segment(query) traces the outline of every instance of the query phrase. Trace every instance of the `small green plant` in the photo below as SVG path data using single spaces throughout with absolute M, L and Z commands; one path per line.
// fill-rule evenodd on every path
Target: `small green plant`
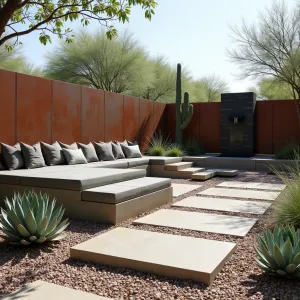
M 61 222 L 65 210 L 61 207 L 54 209 L 56 203 L 55 199 L 49 201 L 49 196 L 46 194 L 31 192 L 21 195 L 16 192 L 10 202 L 7 198 L 4 200 L 6 209 L 1 208 L 0 221 L 0 230 L 5 234 L 3 238 L 10 243 L 14 245 L 29 245 L 32 243 L 42 243 L 46 241 L 57 241 L 67 236 L 63 232 L 69 224 L 67 219 Z
M 288 140 L 284 145 L 275 155 L 275 158 L 278 159 L 288 159 L 292 160 L 295 159 L 295 155 L 300 154 L 300 142 L 295 140 Z
M 196 155 L 205 154 L 205 152 L 199 140 L 195 138 L 191 137 L 184 143 L 184 146 L 185 150 L 188 155 Z
M 256 260 L 260 268 L 269 274 L 273 276 L 278 276 L 289 277 L 293 278 L 300 277 L 300 232 L 297 232 L 294 227 L 277 227 L 277 225 L 272 233 L 270 230 L 264 232 L 262 236 L 258 236 L 257 239 L 258 246 L 254 248 L 258 256 Z
M 185 155 L 186 153 L 184 149 L 181 145 L 177 144 L 172 144 L 167 150 L 165 155 L 171 157 L 181 157 Z
M 274 205 L 274 209 L 273 213 L 272 218 L 273 223 L 277 225 L 289 225 L 293 226 L 297 229 L 300 229 L 300 168 L 299 161 L 300 157 L 298 153 L 294 153 L 295 161 L 290 165 L 286 165 L 280 169 L 272 167 L 269 169 L 274 173 L 282 180 L 286 187 L 280 195 Z
M 149 143 L 149 145 L 146 151 L 146 154 L 150 156 L 164 156 L 166 152 L 166 150 L 170 147 L 171 143 L 169 136 L 161 132 L 159 132 L 154 134 Z

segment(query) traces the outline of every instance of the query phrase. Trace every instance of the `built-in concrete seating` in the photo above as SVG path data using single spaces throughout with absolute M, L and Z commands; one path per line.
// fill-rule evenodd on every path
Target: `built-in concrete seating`
M 22 169 L 11 171 L 0 171 L 0 201 L 6 197 L 10 197 L 16 192 L 21 192 L 32 190 L 39 192 L 47 193 L 50 197 L 56 197 L 58 205 L 62 204 L 66 209 L 66 215 L 74 217 L 115 224 L 128 218 L 137 216 L 139 214 L 172 201 L 172 189 L 170 179 L 145 177 L 151 174 L 150 165 L 162 165 L 169 163 L 178 162 L 182 158 L 157 157 L 153 158 L 147 157 L 132 159 L 123 159 L 112 161 L 108 161 L 74 165 L 62 165 L 52 166 L 34 169 Z M 105 199 L 116 199 L 110 203 L 105 201 Z M 112 193 L 108 196 L 110 190 Z

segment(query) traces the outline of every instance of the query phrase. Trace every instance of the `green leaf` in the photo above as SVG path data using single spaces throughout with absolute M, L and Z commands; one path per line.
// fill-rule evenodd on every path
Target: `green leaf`
M 37 225 L 35 220 L 34 217 L 32 210 L 29 208 L 26 216 L 25 223 L 26 221 L 26 226 L 29 231 L 32 234 L 30 235 L 35 235 L 37 229 Z
M 285 258 L 284 257 L 278 246 L 275 243 L 273 251 L 274 258 L 278 267 L 278 268 L 283 269 L 285 268 L 286 264 Z
M 17 228 L 19 232 L 23 237 L 27 238 L 31 236 L 30 232 L 28 232 L 26 228 L 21 224 L 17 224 Z
M 292 263 L 294 264 L 298 267 L 300 264 L 300 253 L 299 253 L 293 258 Z
M 20 241 L 22 245 L 25 245 L 26 246 L 31 244 L 31 242 L 27 241 L 23 239 L 23 240 Z
M 286 264 L 289 264 L 291 262 L 293 255 L 293 247 L 291 242 L 288 238 L 284 245 L 282 249 L 282 253 L 285 258 Z
M 57 219 L 53 219 L 55 220 L 52 220 L 49 224 L 47 229 L 44 234 L 46 236 L 48 235 L 56 228 L 57 224 Z
M 51 239 L 53 235 L 60 234 L 62 232 L 69 226 L 68 219 L 65 220 L 51 232 L 49 234 L 47 237 L 47 239 Z
M 34 241 L 37 243 L 42 243 L 46 241 L 46 237 L 45 236 L 41 236 L 38 240 Z
M 50 238 L 47 238 L 48 241 L 57 241 L 63 239 L 67 237 L 67 234 L 56 234 Z
M 285 269 L 286 272 L 290 274 L 295 272 L 296 268 L 297 267 L 293 264 L 289 264 Z
M 48 220 L 46 216 L 45 216 L 41 223 L 40 224 L 37 228 L 36 234 L 37 236 L 41 236 L 44 235 L 45 232 L 47 228 L 48 222 Z

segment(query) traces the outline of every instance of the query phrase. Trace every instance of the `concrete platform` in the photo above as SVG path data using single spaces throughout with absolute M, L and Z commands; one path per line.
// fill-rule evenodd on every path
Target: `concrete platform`
M 280 193 L 281 192 L 275 192 L 257 191 L 238 189 L 215 188 L 210 188 L 208 189 L 203 191 L 197 194 L 198 195 L 205 195 L 214 196 L 227 197 L 240 198 L 244 198 L 262 200 L 266 200 L 273 201 L 277 198 Z
M 15 299 L 30 300 L 54 300 L 52 299 L 59 300 L 65 300 L 69 299 L 76 300 L 107 300 L 112 299 L 104 297 L 81 291 L 50 283 L 45 282 L 40 280 L 26 285 L 17 291 L 0 299 L 5 300 Z
M 183 169 L 192 167 L 193 163 L 191 162 L 177 162 L 179 163 L 168 164 L 164 166 L 165 171 L 166 170 L 173 171 L 178 171 Z
M 155 274 L 183 279 L 191 279 L 197 281 L 203 282 L 208 285 L 210 284 L 234 251 L 235 247 L 234 243 L 216 241 L 147 231 L 124 228 L 119 227 L 71 248 L 70 253 L 71 258 L 118 267 L 124 267 Z
M 282 191 L 287 186 L 284 184 L 274 184 L 270 183 L 252 182 L 232 181 L 228 181 L 220 184 L 218 186 L 222 187 L 239 188 L 250 189 L 267 190 Z
M 173 191 L 173 197 L 177 197 L 182 195 L 186 193 L 188 193 L 201 187 L 202 185 L 199 184 L 199 185 L 180 184 L 178 184 L 172 183 Z
M 266 202 L 248 201 L 244 201 L 234 200 L 222 198 L 215 198 L 201 197 L 198 196 L 194 197 L 189 197 L 182 200 L 173 204 L 172 206 L 177 207 L 182 207 L 202 209 L 211 210 L 242 213 L 257 214 L 264 214 L 266 210 L 270 207 L 271 204 Z
M 167 209 L 162 209 L 158 211 L 134 221 L 133 224 L 143 224 L 184 229 L 222 234 L 226 234 L 236 236 L 245 236 L 255 223 L 257 219 L 223 215 L 183 211 Z
M 216 176 L 216 172 L 212 171 L 201 171 L 203 172 L 198 172 L 191 175 L 191 179 L 194 180 L 199 180 L 203 181 L 207 180 Z

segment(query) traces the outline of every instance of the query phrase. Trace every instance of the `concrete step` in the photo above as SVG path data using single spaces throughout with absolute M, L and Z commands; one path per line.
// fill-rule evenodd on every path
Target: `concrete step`
M 212 171 L 201 171 L 203 172 L 198 172 L 191 175 L 191 179 L 194 180 L 200 180 L 202 181 L 207 180 L 214 177 L 215 175 L 216 177 L 216 172 Z
M 192 167 L 190 168 L 188 168 L 181 170 L 178 171 L 178 175 L 182 178 L 183 177 L 187 178 L 191 178 L 192 174 L 199 172 L 205 171 L 204 170 L 204 168 L 200 168 Z
M 238 170 L 230 169 L 209 169 L 206 171 L 211 171 L 216 173 L 216 176 L 233 177 L 237 175 L 238 174 Z
M 97 236 L 70 249 L 70 257 L 77 260 L 90 261 L 94 263 L 103 264 L 115 267 L 130 268 L 144 272 L 183 279 L 188 279 L 203 282 L 209 286 L 216 276 L 221 270 L 225 262 L 229 259 L 237 244 L 227 242 L 210 240 L 199 238 L 167 234 L 163 233 L 132 229 L 119 227 Z
M 173 171 L 177 171 L 188 168 L 191 168 L 193 164 L 192 162 L 176 162 L 178 163 L 166 164 L 164 167 L 165 170 Z

